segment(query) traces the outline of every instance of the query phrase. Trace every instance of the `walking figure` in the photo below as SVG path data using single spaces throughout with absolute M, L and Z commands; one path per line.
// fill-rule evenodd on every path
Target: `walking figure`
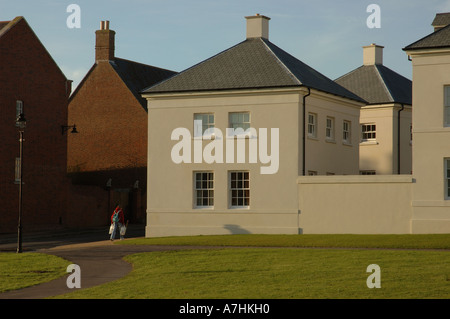
M 119 206 L 121 205 L 117 205 L 111 216 L 111 225 L 110 229 L 112 229 L 110 240 L 113 241 L 115 238 L 116 232 L 119 228 L 120 239 L 122 240 L 124 239 L 123 234 L 124 236 L 124 232 L 120 231 L 122 227 L 125 227 L 124 220 L 124 216 L 123 209 Z

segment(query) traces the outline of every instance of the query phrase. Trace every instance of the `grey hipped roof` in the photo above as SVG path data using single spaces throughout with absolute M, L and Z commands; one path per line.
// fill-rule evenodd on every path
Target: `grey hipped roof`
M 364 102 L 360 97 L 346 89 L 286 52 L 264 38 L 249 38 L 238 44 L 162 82 L 143 90 L 142 93 L 165 93 L 221 90 L 296 87 L 304 86 L 358 101 Z
M 432 23 L 432 26 L 437 27 L 442 26 L 446 26 L 450 24 L 450 13 L 437 13 Z
M 450 47 L 450 25 L 446 26 L 434 32 L 403 48 L 404 51 L 423 49 L 440 48 Z
M 346 74 L 335 80 L 339 84 L 366 100 L 369 104 L 402 103 L 412 105 L 412 81 L 381 64 L 374 64 L 372 65 L 364 65 Z

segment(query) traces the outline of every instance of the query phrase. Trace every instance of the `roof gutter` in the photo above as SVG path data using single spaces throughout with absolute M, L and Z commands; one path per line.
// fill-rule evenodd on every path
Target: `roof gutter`
M 306 157 L 306 111 L 306 97 L 307 97 L 311 94 L 310 87 L 305 87 L 308 89 L 308 93 L 305 95 L 303 95 L 303 111 L 302 109 L 303 120 L 302 145 L 302 175 L 306 177 L 306 167 L 305 163 Z

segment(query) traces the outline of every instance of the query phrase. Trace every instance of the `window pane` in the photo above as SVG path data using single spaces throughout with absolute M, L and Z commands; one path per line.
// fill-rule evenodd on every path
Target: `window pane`
M 450 86 L 444 86 L 444 106 L 450 106 Z
M 231 206 L 244 207 L 248 206 L 250 193 L 249 186 L 249 172 L 230 172 L 230 179 L 231 179 L 230 183 L 231 187 L 230 192 L 231 199 L 230 200 Z
M 245 132 L 250 126 L 250 114 L 246 112 L 247 113 L 230 113 L 229 115 L 230 123 L 230 127 L 234 129 L 238 128 L 242 128 Z
M 214 193 L 213 189 L 214 183 L 214 173 L 210 172 L 196 172 L 195 175 L 195 202 L 197 207 L 205 207 L 212 206 Z
M 448 124 L 446 125 L 450 124 L 450 107 L 446 106 L 444 111 L 445 113 L 445 124 Z

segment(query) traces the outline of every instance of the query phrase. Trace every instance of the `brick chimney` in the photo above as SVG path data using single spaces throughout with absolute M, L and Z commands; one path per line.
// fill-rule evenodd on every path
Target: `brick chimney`
M 263 38 L 268 39 L 269 37 L 269 22 L 270 18 L 259 14 L 257 14 L 253 16 L 249 16 L 245 17 L 247 20 L 247 30 L 246 35 L 247 39 L 252 38 Z
M 95 31 L 96 37 L 95 56 L 96 62 L 101 61 L 108 61 L 114 59 L 115 41 L 115 31 L 109 29 L 109 21 L 101 21 L 100 26 L 100 30 Z
M 364 65 L 368 65 L 383 64 L 383 46 L 375 45 L 377 44 L 372 43 L 371 45 L 363 47 L 363 63 Z

